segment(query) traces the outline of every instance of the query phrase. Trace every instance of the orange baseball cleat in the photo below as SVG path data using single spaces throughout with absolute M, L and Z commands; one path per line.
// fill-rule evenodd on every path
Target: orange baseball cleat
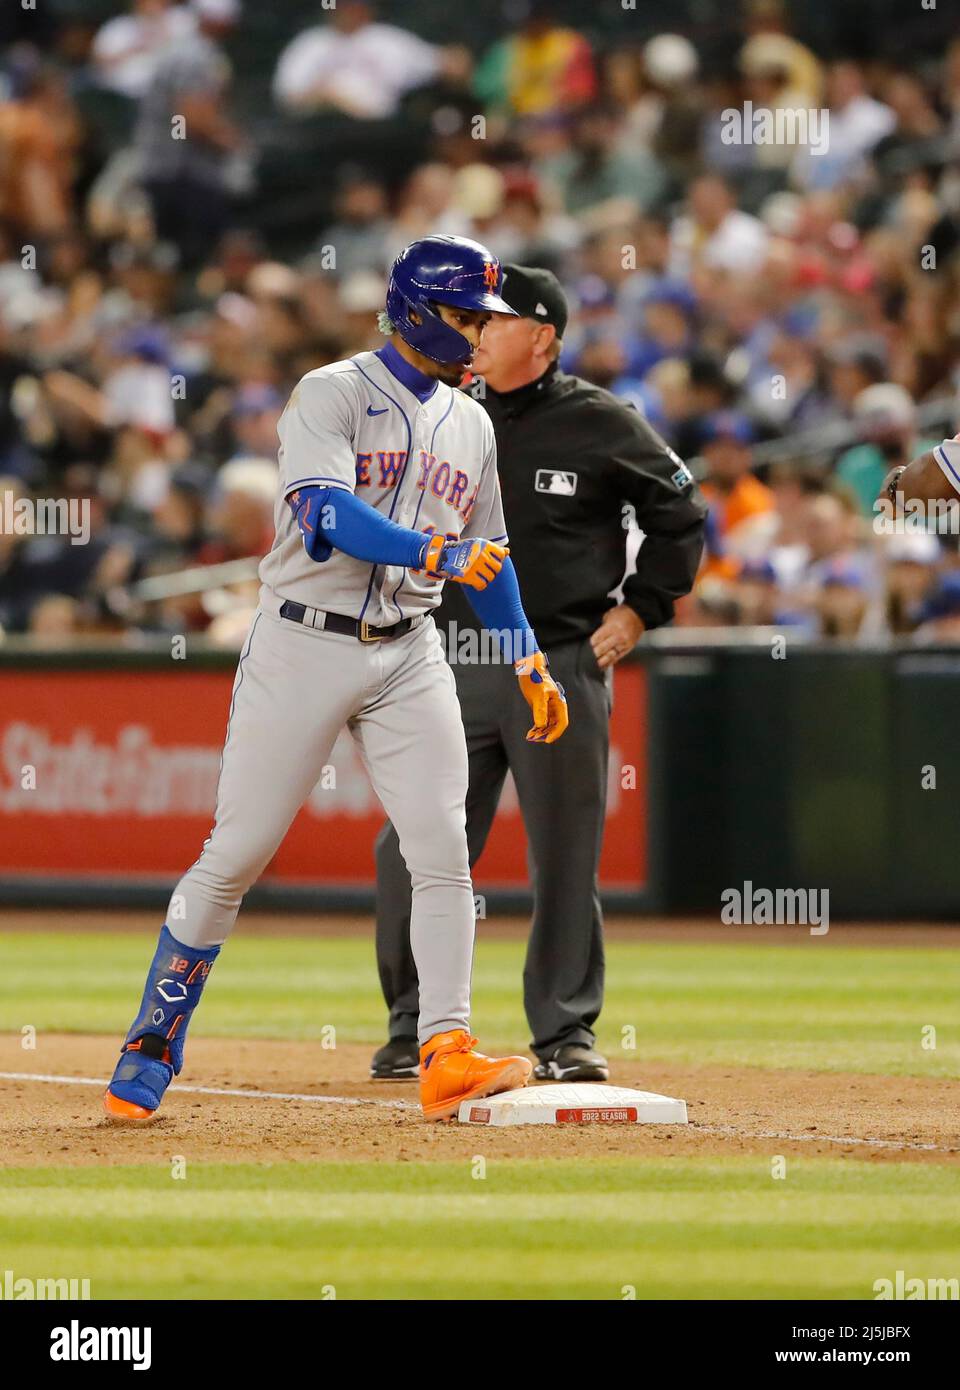
M 530 1078 L 532 1063 L 525 1057 L 490 1058 L 472 1050 L 477 1041 L 463 1029 L 435 1035 L 420 1049 L 420 1095 L 424 1119 L 438 1120 L 453 1116 L 464 1100 L 486 1096 L 525 1086 Z
M 142 1122 L 153 1119 L 166 1088 L 174 1074 L 169 1048 L 164 1039 L 156 1035 L 149 1035 L 127 1045 L 122 1052 L 110 1084 L 103 1097 L 103 1108 L 110 1120 Z
M 103 1108 L 109 1118 L 126 1122 L 131 1121 L 139 1122 L 152 1120 L 156 1112 L 123 1099 L 113 1094 L 108 1088 L 103 1097 Z

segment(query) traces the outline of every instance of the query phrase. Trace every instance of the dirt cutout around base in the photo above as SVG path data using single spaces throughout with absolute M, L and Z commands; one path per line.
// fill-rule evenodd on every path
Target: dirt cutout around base
M 192 1039 L 182 1085 L 241 1091 L 255 1090 L 321 1097 L 331 1101 L 203 1094 L 171 1088 L 155 1121 L 139 1125 L 112 1125 L 103 1114 L 99 1086 L 0 1078 L 0 1167 L 167 1163 L 173 1151 L 195 1161 L 226 1162 L 463 1160 L 482 1147 L 485 1157 L 663 1158 L 673 1156 L 721 1157 L 745 1154 L 850 1157 L 879 1161 L 960 1162 L 960 1080 L 626 1061 L 611 1064 L 611 1082 L 686 1099 L 690 1122 L 687 1126 L 635 1125 L 486 1128 L 421 1120 L 416 1082 L 374 1083 L 367 1079 L 372 1047 L 348 1043 L 326 1051 L 316 1042 Z M 108 1077 L 116 1060 L 116 1038 L 44 1033 L 36 1051 L 24 1051 L 19 1034 L 0 1036 L 0 1072 L 76 1078 Z

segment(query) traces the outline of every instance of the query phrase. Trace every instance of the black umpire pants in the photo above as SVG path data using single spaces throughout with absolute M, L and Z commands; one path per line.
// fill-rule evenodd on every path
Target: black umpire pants
M 526 1016 L 532 1033 L 532 1050 L 543 1059 L 562 1043 L 595 1041 L 593 1026 L 602 1006 L 604 975 L 602 919 L 597 877 L 606 806 L 612 677 L 598 669 L 588 638 L 548 650 L 551 674 L 565 689 L 571 716 L 567 732 L 548 747 L 525 740 L 532 720 L 511 665 L 454 665 L 469 754 L 469 786 L 466 804 L 466 826 L 471 867 L 478 861 L 490 831 L 508 768 L 512 771 L 529 844 L 534 910 L 523 978 Z M 393 826 L 388 821 L 376 840 L 377 903 L 376 946 L 380 981 L 390 1013 L 390 1038 L 417 1036 L 418 980 L 409 942 L 411 883 Z

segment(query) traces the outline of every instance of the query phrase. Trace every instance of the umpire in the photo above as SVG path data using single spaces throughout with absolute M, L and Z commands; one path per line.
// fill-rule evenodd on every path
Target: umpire
M 607 1080 L 607 1061 L 596 1052 L 593 1028 L 603 1001 L 604 959 L 598 873 L 606 804 L 613 665 L 632 649 L 643 632 L 671 621 L 674 600 L 689 592 L 699 564 L 706 508 L 688 470 L 635 410 L 605 390 L 560 370 L 557 361 L 569 311 L 557 277 L 545 269 L 506 265 L 503 296 L 520 317 L 494 316 L 486 327 L 474 368 L 486 385 L 485 405 L 494 425 L 509 544 L 527 614 L 569 703 L 570 725 L 563 739 L 546 749 L 527 741 L 528 710 L 517 697 L 511 665 L 453 663 L 470 757 L 466 823 L 471 866 L 479 859 L 490 830 L 508 768 L 513 774 L 530 847 L 534 910 L 524 973 L 524 1001 L 540 1080 Z M 376 840 L 378 969 L 389 1016 L 389 1041 L 373 1057 L 371 1076 L 380 1079 L 417 1076 L 418 981 L 409 941 L 411 884 L 394 827 L 387 823 Z M 451 657 L 457 649 L 456 634 L 479 625 L 456 585 L 447 584 L 436 618 Z M 624 602 L 611 607 L 610 594 L 621 584 L 626 566 L 624 504 L 631 503 L 644 536 L 635 573 L 623 582 Z

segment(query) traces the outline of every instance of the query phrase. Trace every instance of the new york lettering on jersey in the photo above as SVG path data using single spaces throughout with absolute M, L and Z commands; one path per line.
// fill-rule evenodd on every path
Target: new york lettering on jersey
M 416 485 L 419 490 L 447 503 L 459 517 L 462 526 L 468 522 L 479 492 L 481 465 L 473 465 L 473 475 L 477 480 L 471 488 L 471 474 L 447 460 L 438 460 L 438 456 L 421 449 L 416 462 Z M 395 488 L 403 477 L 407 460 L 406 450 L 390 450 L 356 454 L 356 489 L 359 496 L 363 488 L 378 489 L 382 492 Z
M 423 401 L 390 371 L 377 353 L 368 352 L 307 374 L 296 388 L 280 422 L 279 480 L 275 544 L 260 566 L 261 581 L 278 596 L 383 626 L 431 610 L 440 601 L 441 582 L 396 566 L 374 566 L 333 549 L 320 565 L 308 556 L 286 498 L 299 487 L 323 486 L 335 489 L 349 490 L 397 524 L 414 530 L 506 541 L 496 464 L 494 432 L 485 411 L 469 395 L 441 384 Z

